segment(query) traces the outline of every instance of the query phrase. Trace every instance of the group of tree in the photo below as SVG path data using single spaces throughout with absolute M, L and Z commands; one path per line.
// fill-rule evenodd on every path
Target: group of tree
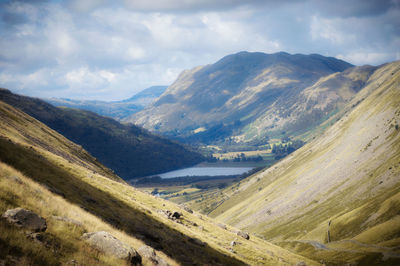
M 298 149 L 304 145 L 304 142 L 301 140 L 294 140 L 294 141 L 278 144 L 274 144 L 272 148 L 272 153 L 275 154 L 275 159 L 277 160 L 282 158 L 293 152 Z
M 257 156 L 246 157 L 244 153 L 240 153 L 242 154 L 238 154 L 233 160 L 235 162 L 247 162 L 251 161 L 254 162 L 258 162 L 263 160 L 263 157 L 259 155 Z

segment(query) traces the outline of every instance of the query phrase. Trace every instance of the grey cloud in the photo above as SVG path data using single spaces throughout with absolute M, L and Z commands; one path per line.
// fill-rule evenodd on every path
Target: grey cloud
M 312 0 L 308 3 L 312 6 L 310 7 L 313 8 L 323 15 L 327 16 L 344 17 L 342 18 L 353 17 L 360 17 L 377 16 L 385 13 L 393 9 L 400 9 L 400 0 L 346 0 L 328 1 Z
M 365 1 L 339 2 L 340 7 L 327 1 L 306 0 L 292 1 L 244 1 L 234 0 L 212 1 L 177 0 L 165 1 L 104 1 L 93 0 L 89 1 L 71 0 L 70 1 L 30 2 L 10 1 L 0 7 L 0 33 L 0 86 L 35 96 L 104 99 L 120 99 L 130 96 L 138 90 L 153 85 L 172 83 L 181 70 L 214 62 L 225 55 L 243 50 L 267 52 L 286 51 L 292 53 L 318 53 L 329 56 L 337 56 L 356 64 L 377 64 L 400 58 L 400 33 L 398 0 L 378 5 L 376 1 L 367 1 L 365 7 L 357 7 Z

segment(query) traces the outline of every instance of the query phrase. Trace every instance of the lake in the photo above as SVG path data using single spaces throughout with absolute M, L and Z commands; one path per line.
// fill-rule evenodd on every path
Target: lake
M 169 178 L 189 176 L 223 176 L 236 175 L 240 175 L 253 169 L 253 167 L 189 167 L 191 168 L 187 168 L 168 172 L 160 174 L 157 175 L 161 177 L 166 179 Z

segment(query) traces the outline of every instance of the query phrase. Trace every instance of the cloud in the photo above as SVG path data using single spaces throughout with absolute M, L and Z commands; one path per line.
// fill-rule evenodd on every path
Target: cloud
M 102 99 L 114 100 L 126 98 L 149 86 L 171 84 L 182 70 L 214 62 L 228 54 L 244 50 L 272 53 L 284 50 L 291 53 L 318 53 L 329 56 L 336 56 L 356 64 L 376 64 L 399 59 L 400 13 L 399 0 L 387 1 L 340 0 L 339 4 L 335 1 L 300 0 L 296 1 L 226 0 L 218 1 L 204 0 L 139 1 L 133 0 L 108 1 L 98 0 L 81 1 L 77 0 L 61 1 L 10 1 L 0 3 L 0 86 L 33 96 Z
M 356 0 L 343 0 L 329 1 L 311 0 L 310 3 L 318 12 L 320 14 L 324 16 L 329 16 L 346 18 L 351 17 L 367 17 L 380 15 L 385 13 L 393 9 L 398 9 L 400 5 L 400 0 L 362 0 L 364 1 Z

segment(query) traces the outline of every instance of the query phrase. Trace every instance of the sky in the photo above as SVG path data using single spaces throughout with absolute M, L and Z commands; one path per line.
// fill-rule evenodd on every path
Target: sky
M 213 63 L 225 56 L 242 51 L 273 53 L 281 51 L 306 54 L 316 53 L 339 58 L 356 65 L 370 64 L 376 65 L 400 59 L 400 0 L 279 0 L 113 0 L 71 0 L 67 1 L 53 0 L 0 0 L 0 86 L 16 93 L 43 98 L 57 97 L 77 99 L 104 100 L 108 101 L 125 99 L 150 86 L 172 84 L 182 70 Z

